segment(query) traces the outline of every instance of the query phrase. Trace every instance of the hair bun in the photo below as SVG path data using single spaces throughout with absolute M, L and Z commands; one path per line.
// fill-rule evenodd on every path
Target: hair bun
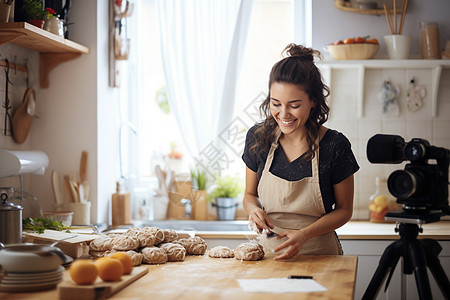
M 314 60 L 314 56 L 316 56 L 320 57 L 320 52 L 316 50 L 292 43 L 288 45 L 287 45 L 285 49 L 283 51 L 287 57 L 294 57 L 313 62 Z

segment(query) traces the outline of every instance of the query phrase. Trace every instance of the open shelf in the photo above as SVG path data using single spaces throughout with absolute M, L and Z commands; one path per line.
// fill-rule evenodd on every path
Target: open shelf
M 352 7 L 348 1 L 340 0 L 335 0 L 334 2 L 336 7 L 341 10 L 351 12 L 374 15 L 381 15 L 385 14 L 384 10 L 383 8 L 379 9 L 378 8 L 374 9 L 366 9 L 356 8 Z M 401 14 L 401 8 L 400 8 L 398 9 L 397 10 L 397 14 Z M 393 9 L 389 9 L 389 13 L 393 13 Z
M 357 90 L 358 97 L 357 108 L 357 116 L 361 118 L 363 115 L 364 82 L 365 72 L 368 69 L 430 69 L 432 76 L 431 98 L 432 102 L 432 117 L 436 117 L 438 109 L 437 106 L 439 83 L 442 69 L 450 69 L 450 60 L 438 59 L 439 60 L 417 59 L 394 60 L 388 59 L 372 59 L 368 60 L 337 60 L 318 62 L 318 66 L 321 68 L 324 77 L 327 82 L 330 83 L 332 79 L 332 69 L 354 69 L 356 73 L 356 80 L 355 87 Z
M 9 43 L 39 52 L 40 54 L 40 86 L 44 88 L 49 87 L 49 74 L 52 69 L 62 63 L 79 57 L 80 55 L 89 53 L 89 48 L 58 36 L 52 33 L 25 22 L 15 22 L 13 23 L 0 23 L 0 45 Z

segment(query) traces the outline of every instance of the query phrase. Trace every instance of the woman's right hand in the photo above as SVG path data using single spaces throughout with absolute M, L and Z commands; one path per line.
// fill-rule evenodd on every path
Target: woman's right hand
M 266 213 L 262 208 L 256 207 L 250 212 L 249 217 L 249 224 L 253 223 L 255 226 L 253 228 L 258 234 L 262 234 L 262 230 L 266 229 L 269 230 L 274 228 L 274 227 L 271 223 L 270 219 Z

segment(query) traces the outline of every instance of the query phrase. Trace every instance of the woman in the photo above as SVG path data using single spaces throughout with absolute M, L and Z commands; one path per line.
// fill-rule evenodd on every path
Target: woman
M 334 230 L 347 222 L 352 217 L 353 203 L 354 181 L 353 175 L 359 168 L 348 140 L 343 134 L 323 126 L 328 117 L 329 109 L 325 100 L 329 93 L 329 89 L 322 81 L 321 75 L 314 62 L 314 56 L 320 52 L 298 45 L 290 44 L 285 49 L 287 56 L 273 66 L 270 75 L 268 96 L 259 108 L 265 115 L 265 120 L 251 128 L 247 134 L 245 149 L 242 157 L 246 165 L 246 185 L 244 199 L 244 207 L 249 215 L 249 222 L 258 233 L 270 231 L 279 235 L 271 238 L 261 234 L 261 244 L 278 254 L 274 260 L 290 258 L 298 254 L 342 254 L 342 248 Z

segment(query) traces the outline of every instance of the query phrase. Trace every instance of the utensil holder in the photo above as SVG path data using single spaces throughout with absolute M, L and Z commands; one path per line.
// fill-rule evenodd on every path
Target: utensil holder
M 73 212 L 72 224 L 75 225 L 90 225 L 90 211 L 91 205 L 90 201 L 85 203 L 68 203 L 68 209 Z
M 0 2 L 0 22 L 8 22 L 11 10 L 11 5 L 5 4 L 4 2 Z

